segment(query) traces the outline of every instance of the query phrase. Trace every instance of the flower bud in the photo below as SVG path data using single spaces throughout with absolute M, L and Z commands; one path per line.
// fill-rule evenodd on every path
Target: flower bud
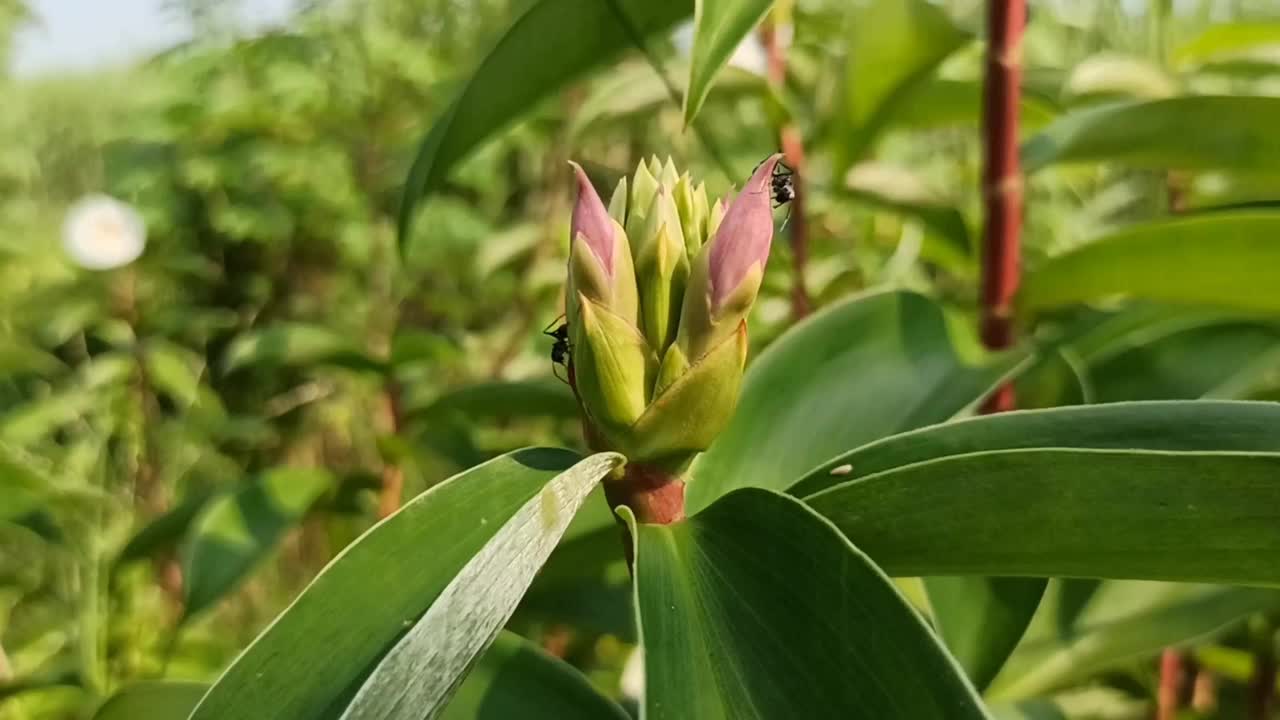
M 628 189 L 626 177 L 623 177 L 616 186 L 608 207 L 608 212 L 611 218 L 620 225 L 624 225 L 627 211 Z
M 579 187 L 578 199 L 572 212 L 569 285 L 570 317 L 574 316 L 573 299 L 580 293 L 628 321 L 635 323 L 638 317 L 638 299 L 632 257 L 626 233 L 610 215 L 581 167 L 573 163 Z
M 727 208 L 720 200 L 710 203 L 704 186 L 679 173 L 670 158 L 662 165 L 656 157 L 640 162 L 629 182 L 623 179 L 613 191 L 607 210 L 580 167 L 574 165 L 580 191 L 573 211 L 567 303 L 572 381 L 586 417 L 588 439 L 593 448 L 623 451 L 632 461 L 684 468 L 694 455 L 706 449 L 729 422 L 736 406 L 747 350 L 746 317 L 759 291 L 773 233 L 771 182 L 777 154 L 762 164 Z
M 647 403 L 647 392 L 656 364 L 645 341 L 633 324 L 598 304 L 584 294 L 579 294 L 576 304 L 579 313 L 570 322 L 576 388 L 584 408 L 599 430 L 609 437 L 629 427 L 643 412 Z
M 656 178 L 643 160 L 638 165 L 631 184 L 631 188 L 628 217 L 624 225 L 629 235 L 638 236 L 642 230 L 649 209 L 658 190 L 659 184 Z
M 667 186 L 659 188 L 647 215 L 644 228 L 636 249 L 637 280 L 640 294 L 642 329 L 651 346 L 660 355 L 674 339 L 689 269 L 679 214 Z
M 771 183 L 774 168 L 782 156 L 776 153 L 760 165 L 717 222 L 714 208 L 710 217 L 715 229 L 709 242 L 702 248 L 691 269 L 691 274 L 683 305 L 678 339 L 687 356 L 695 360 L 737 328 L 756 299 L 770 250 L 774 228 L 773 224 Z

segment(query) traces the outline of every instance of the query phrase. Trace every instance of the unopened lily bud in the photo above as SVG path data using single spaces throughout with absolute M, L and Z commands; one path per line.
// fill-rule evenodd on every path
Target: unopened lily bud
M 678 211 L 666 186 L 659 189 L 648 212 L 643 232 L 636 249 L 637 280 L 640 294 L 642 329 L 652 348 L 660 355 L 674 339 L 689 269 Z
M 570 264 L 570 299 L 581 293 L 634 325 L 638 317 L 638 298 L 631 252 L 625 231 L 609 214 L 582 168 L 573 163 L 579 187 L 578 197 L 573 210 L 571 226 Z M 571 301 L 570 313 L 571 323 L 574 312 Z
M 577 317 L 571 321 L 572 351 L 576 388 L 584 408 L 599 431 L 610 437 L 622 432 L 636 421 L 644 411 L 651 379 L 656 369 L 656 361 L 634 324 L 580 293 L 575 304 L 578 309 Z
M 774 169 L 782 154 L 775 154 L 761 164 L 725 211 L 709 242 L 703 247 L 693 265 L 681 315 L 679 340 L 687 356 L 694 361 L 733 332 L 746 316 L 758 293 L 771 246 L 774 228 L 773 224 L 771 182 Z
M 611 218 L 620 225 L 625 225 L 626 214 L 627 210 L 628 190 L 627 180 L 624 176 L 618 183 L 612 196 L 608 208 L 608 212 Z
M 724 216 L 725 208 L 723 201 L 718 198 L 708 211 L 705 231 L 704 236 L 704 243 L 713 237 L 721 222 Z
M 703 243 L 700 226 L 705 216 L 700 215 L 696 204 L 694 191 L 690 177 L 687 173 L 678 178 L 673 187 L 672 192 L 673 200 L 679 215 L 687 254 L 692 259 Z
M 665 163 L 662 167 L 661 173 L 658 175 L 660 183 L 667 188 L 672 188 L 678 182 L 679 174 L 670 156 L 668 156 Z
M 658 190 L 659 185 L 658 181 L 645 162 L 641 160 L 632 179 L 627 220 L 624 224 L 629 236 L 638 236 L 641 231 L 649 209 Z
M 662 174 L 662 163 L 656 155 L 651 155 L 647 162 L 648 169 L 654 178 L 660 178 Z

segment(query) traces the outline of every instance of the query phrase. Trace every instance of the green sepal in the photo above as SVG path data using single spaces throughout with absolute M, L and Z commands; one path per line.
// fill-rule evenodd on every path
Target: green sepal
M 577 299 L 578 316 L 570 324 L 573 334 L 572 349 L 576 386 L 583 405 L 591 420 L 608 436 L 633 424 L 645 411 L 647 390 L 656 371 L 656 361 L 646 342 L 634 325 L 580 293 Z
M 641 161 L 634 174 L 630 189 L 629 211 L 625 224 L 628 234 L 638 238 L 643 230 L 648 211 L 652 205 L 659 188 L 659 184 L 656 178 L 644 161 Z
M 620 226 L 625 223 L 627 207 L 628 193 L 628 185 L 626 177 L 622 177 L 618 183 L 608 205 L 608 213 Z
M 660 395 L 688 370 L 689 364 L 688 359 L 677 344 L 671 344 L 662 356 L 652 393 L 655 397 Z
M 638 279 L 640 294 L 642 330 L 656 354 L 661 355 L 674 339 L 680 316 L 683 295 L 689 272 L 689 265 L 682 246 L 672 236 L 668 225 L 664 224 L 658 230 L 654 242 L 648 247 L 649 251 L 639 259 Z
M 628 431 L 628 442 L 621 447 L 632 462 L 681 462 L 707 449 L 732 418 L 738 399 L 747 349 L 746 323 L 740 323 L 736 331 L 692 365 L 651 402 L 643 414 Z
M 691 259 L 704 242 L 701 236 L 701 225 L 704 217 L 699 215 L 691 179 L 687 173 L 678 178 L 672 189 L 673 200 L 679 217 L 687 256 Z

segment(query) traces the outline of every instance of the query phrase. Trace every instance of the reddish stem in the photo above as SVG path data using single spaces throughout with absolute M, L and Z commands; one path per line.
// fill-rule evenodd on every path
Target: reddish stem
M 1277 658 L 1270 648 L 1264 648 L 1255 654 L 1255 662 L 1253 674 L 1250 680 L 1249 693 L 1249 717 L 1253 720 L 1267 720 L 1272 717 L 1272 710 L 1275 703 L 1277 674 Z
M 1157 720 L 1176 720 L 1178 713 L 1179 701 L 1183 672 L 1183 661 L 1180 653 L 1172 648 L 1166 648 L 1161 654 L 1159 685 L 1157 697 Z
M 809 253 L 808 227 L 805 215 L 806 195 L 804 179 L 806 175 L 806 158 L 802 135 L 795 123 L 787 121 L 782 124 L 778 131 L 780 144 L 785 162 L 792 172 L 792 181 L 794 196 L 790 204 L 788 224 L 792 250 L 792 315 L 794 320 L 800 320 L 811 312 L 811 303 L 807 290 L 806 271 Z M 767 80 L 772 87 L 780 89 L 785 85 L 786 71 L 786 44 L 779 35 L 776 22 L 768 22 L 761 26 L 760 35 L 767 57 Z
M 981 335 L 986 348 L 997 350 L 1011 346 L 1014 340 L 1013 303 L 1020 276 L 1020 238 L 1023 194 L 1018 152 L 1019 106 L 1021 74 L 1021 38 L 1026 16 L 1025 0 L 991 0 L 988 5 L 988 38 L 983 116 L 984 150 L 983 188 L 986 220 L 983 247 Z M 985 413 L 1013 409 L 1015 402 L 1012 385 L 1004 385 L 990 398 L 984 408 Z

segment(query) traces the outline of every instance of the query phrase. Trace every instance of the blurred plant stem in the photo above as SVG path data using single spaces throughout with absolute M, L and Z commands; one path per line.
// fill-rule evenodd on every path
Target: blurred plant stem
M 139 277 L 136 265 L 130 265 L 119 272 L 114 285 L 116 314 L 129 325 L 133 340 L 132 353 L 135 368 L 133 392 L 139 426 L 135 436 L 136 446 L 131 460 L 135 506 L 141 508 L 147 518 L 158 517 L 168 510 L 170 502 L 166 487 L 160 478 L 159 461 L 154 434 L 160 418 L 148 367 L 138 299 L 138 287 Z M 182 570 L 174 552 L 164 552 L 153 559 L 153 569 L 158 583 L 169 600 L 175 621 L 181 616 L 184 599 Z
M 811 302 L 807 291 L 806 272 L 809 254 L 808 226 L 805 213 L 807 196 L 804 184 L 807 170 L 802 133 L 792 118 L 786 116 L 778 125 L 779 145 L 791 170 L 794 195 L 788 211 L 792 257 L 791 313 L 793 321 L 800 321 L 811 312 Z M 791 36 L 790 25 L 786 20 L 791 3 L 778 3 L 768 20 L 760 26 L 760 36 L 767 53 L 767 80 L 774 93 L 780 96 L 785 92 L 787 69 L 787 51 Z
M 1159 684 L 1157 694 L 1157 720 L 1177 720 L 1181 690 L 1185 673 L 1184 660 L 1181 653 L 1176 648 L 1165 648 L 1160 656 L 1159 673 Z
M 985 67 L 983 124 L 984 146 L 983 188 L 985 215 L 982 262 L 981 332 L 984 345 L 993 351 L 1010 347 L 1014 342 L 1013 303 L 1020 276 L 1020 233 L 1022 220 L 1023 184 L 1019 166 L 1018 139 L 1021 74 L 1021 46 L 1026 14 L 1025 0 L 991 0 L 988 4 L 988 36 Z M 1016 403 L 1012 383 L 1000 387 L 984 406 L 986 413 L 1012 410 Z
M 1249 682 L 1249 720 L 1270 720 L 1275 703 L 1277 675 L 1278 670 L 1276 645 L 1277 629 L 1273 619 L 1263 615 L 1251 619 L 1249 626 L 1249 635 L 1252 642 L 1254 655 L 1253 672 Z
M 404 470 L 398 458 L 384 458 L 381 474 L 381 485 L 378 506 L 378 518 L 382 519 L 394 513 L 400 506 L 403 498 L 404 478 Z M 401 401 L 401 388 L 394 379 L 388 378 L 385 383 L 381 398 L 383 421 L 388 433 L 395 437 L 399 436 L 402 428 L 403 416 Z

